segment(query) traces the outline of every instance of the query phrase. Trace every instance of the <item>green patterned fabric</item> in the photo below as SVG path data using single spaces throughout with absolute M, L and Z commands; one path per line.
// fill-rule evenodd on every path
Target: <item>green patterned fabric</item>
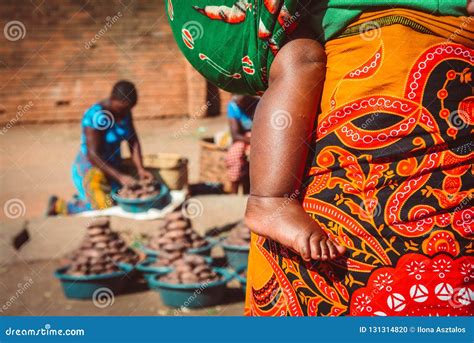
M 360 0 L 355 1 L 337 0 L 306 1 L 290 0 L 208 0 L 191 1 L 165 0 L 170 24 L 179 47 L 191 64 L 205 77 L 217 86 L 230 92 L 248 94 L 261 94 L 268 86 L 268 72 L 277 52 L 287 42 L 289 34 L 304 20 L 304 25 L 311 27 L 315 39 L 324 42 L 335 37 L 362 13 L 368 11 L 402 7 L 439 15 L 448 15 L 457 16 L 466 15 L 466 0 L 420 0 L 416 1 Z

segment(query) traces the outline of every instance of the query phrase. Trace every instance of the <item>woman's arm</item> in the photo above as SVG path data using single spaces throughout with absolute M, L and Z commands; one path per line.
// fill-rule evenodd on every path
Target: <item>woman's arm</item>
M 148 171 L 145 168 L 143 164 L 143 160 L 140 141 L 139 141 L 133 122 L 132 118 L 130 118 L 131 124 L 131 135 L 127 140 L 131 153 L 132 160 L 137 170 L 138 174 L 141 179 L 152 179 L 153 175 Z
M 86 126 L 85 131 L 86 141 L 88 156 L 88 158 L 94 166 L 98 168 L 103 171 L 106 175 L 115 179 L 123 185 L 129 185 L 135 183 L 135 180 L 131 177 L 120 172 L 101 158 L 100 154 L 101 148 L 104 143 L 103 136 L 103 132 L 94 129 Z
M 250 166 L 251 194 L 248 201 L 246 213 L 246 222 L 254 232 L 267 237 L 291 248 L 301 255 L 304 260 L 333 258 L 344 252 L 344 248 L 329 240 L 325 233 L 318 225 L 303 209 L 298 198 L 308 151 L 309 141 L 312 135 L 325 75 L 325 54 L 323 49 L 316 41 L 309 39 L 296 39 L 288 43 L 280 50 L 271 67 L 269 87 L 260 101 L 255 115 L 251 141 Z

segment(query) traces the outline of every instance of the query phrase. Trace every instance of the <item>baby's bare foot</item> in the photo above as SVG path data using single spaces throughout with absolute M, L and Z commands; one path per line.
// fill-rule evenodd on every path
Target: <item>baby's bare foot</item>
M 283 197 L 266 197 L 250 196 L 248 201 L 245 219 L 246 223 L 252 231 L 259 235 L 264 236 L 292 249 L 302 257 L 305 261 L 314 260 L 323 260 L 333 259 L 345 252 L 345 248 L 330 240 L 325 233 L 314 220 L 311 219 L 297 200 Z

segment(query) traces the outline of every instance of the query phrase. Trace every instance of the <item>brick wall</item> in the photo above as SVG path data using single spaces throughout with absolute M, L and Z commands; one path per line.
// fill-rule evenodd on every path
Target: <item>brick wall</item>
M 93 103 L 107 96 L 114 82 L 120 79 L 128 79 L 136 83 L 139 93 L 139 103 L 134 111 L 136 118 L 191 115 L 206 115 L 199 109 L 210 99 L 216 100 L 215 91 L 188 67 L 175 43 L 165 15 L 164 1 L 130 0 L 115 1 L 103 0 L 1 0 L 0 5 L 0 120 L 3 123 L 20 118 L 22 123 L 71 121 L 79 120 L 84 110 Z M 217 106 L 224 106 L 229 94 L 220 93 L 223 100 L 210 107 L 215 115 Z

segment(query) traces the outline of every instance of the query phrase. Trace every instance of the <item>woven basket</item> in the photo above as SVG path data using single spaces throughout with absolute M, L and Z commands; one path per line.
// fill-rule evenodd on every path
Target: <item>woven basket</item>
M 144 167 L 152 173 L 156 179 L 163 181 L 171 190 L 182 190 L 188 183 L 188 160 L 185 158 L 177 154 L 167 153 L 159 153 L 157 154 L 147 155 L 143 156 L 143 161 Z M 122 168 L 125 173 L 135 175 L 136 171 L 131 158 L 126 158 L 122 160 Z
M 231 192 L 231 183 L 228 179 L 225 161 L 227 150 L 214 144 L 212 138 L 204 138 L 200 140 L 201 151 L 200 149 L 200 182 L 207 182 L 222 183 L 225 192 Z

